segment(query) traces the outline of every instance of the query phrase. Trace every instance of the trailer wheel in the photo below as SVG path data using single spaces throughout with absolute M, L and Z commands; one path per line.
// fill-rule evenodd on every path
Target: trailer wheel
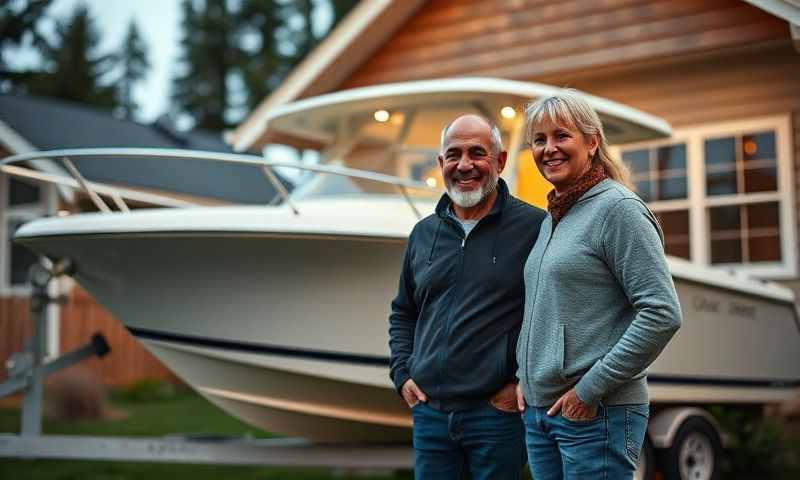
M 637 468 L 635 473 L 634 480 L 651 480 L 653 477 L 655 462 L 654 450 L 650 440 L 646 435 L 638 461 Z
M 695 416 L 687 419 L 679 428 L 672 445 L 666 452 L 663 464 L 667 480 L 719 480 L 722 454 L 721 442 L 715 429 L 704 419 Z

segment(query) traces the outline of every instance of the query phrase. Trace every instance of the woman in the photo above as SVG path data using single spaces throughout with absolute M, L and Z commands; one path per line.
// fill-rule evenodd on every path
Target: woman
M 526 132 L 538 170 L 555 188 L 548 194 L 548 214 L 525 266 L 525 314 L 517 349 L 519 371 L 518 404 L 523 413 L 531 472 L 536 480 L 589 478 L 614 480 L 632 478 L 644 439 L 649 411 L 645 368 L 656 358 L 680 325 L 680 307 L 664 254 L 662 233 L 651 211 L 629 188 L 627 167 L 609 154 L 601 122 L 589 104 L 573 89 L 539 100 L 526 108 Z

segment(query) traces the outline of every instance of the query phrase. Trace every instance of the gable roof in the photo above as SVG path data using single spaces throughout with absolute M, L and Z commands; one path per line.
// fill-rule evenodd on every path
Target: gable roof
M 0 141 L 17 154 L 21 147 L 28 151 L 74 148 L 109 147 L 132 147 L 171 148 L 225 152 L 232 151 L 220 135 L 207 132 L 178 132 L 163 122 L 144 124 L 113 117 L 109 113 L 84 105 L 57 99 L 19 95 L 0 95 L 0 121 L 3 127 L 0 131 Z M 266 179 L 243 166 L 209 162 L 154 158 L 141 159 L 115 159 L 113 163 L 87 159 L 76 159 L 75 164 L 86 178 L 93 181 L 136 186 L 218 199 L 225 201 L 249 203 L 265 203 L 272 200 L 276 192 Z
M 427 2 L 423 0 L 362 0 L 325 40 L 299 64 L 273 93 L 269 96 L 232 132 L 226 138 L 236 151 L 258 149 L 264 142 L 263 132 L 270 109 L 279 105 L 312 95 L 330 92 L 339 87 L 348 76 L 366 62 L 375 51 L 398 31 Z M 798 0 L 743 0 L 777 17 L 786 20 L 792 25 L 796 25 L 796 12 L 800 11 Z

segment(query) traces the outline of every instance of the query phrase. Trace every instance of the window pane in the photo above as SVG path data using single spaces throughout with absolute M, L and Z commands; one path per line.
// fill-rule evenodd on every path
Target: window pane
M 623 152 L 622 159 L 627 164 L 634 175 L 648 172 L 650 171 L 649 150 L 635 150 Z
M 9 222 L 9 230 L 10 235 L 8 241 L 10 245 L 11 259 L 11 276 L 10 280 L 12 285 L 19 285 L 28 283 L 28 272 L 32 264 L 38 260 L 38 256 L 33 253 L 29 250 L 21 245 L 10 242 L 13 237 L 13 233 L 25 222 L 14 222 Z
M 681 178 L 668 178 L 659 180 L 659 199 L 662 200 L 683 199 L 687 198 L 687 182 L 685 177 Z
M 673 170 L 686 170 L 686 148 L 684 144 L 679 144 L 666 147 L 659 147 L 656 151 L 658 167 L 658 171 Z
M 668 238 L 666 240 L 666 254 L 669 255 L 690 260 L 691 256 L 690 245 L 688 241 L 685 242 L 681 241 L 675 241 Z
M 740 206 L 725 206 L 723 207 L 715 207 L 709 209 L 710 225 L 711 234 L 718 232 L 722 232 L 739 231 L 741 227 L 740 212 Z
M 666 252 L 669 255 L 690 259 L 691 253 L 689 231 L 689 213 L 685 210 L 680 211 L 660 212 L 655 214 L 661 226 L 665 236 Z
M 742 261 L 741 252 L 741 238 L 734 238 L 736 239 L 716 240 L 711 241 L 711 264 L 728 263 L 739 263 Z
M 705 165 L 728 165 L 731 169 L 735 168 L 735 161 L 736 157 L 735 152 L 735 139 L 732 137 L 718 139 L 708 140 L 705 141 Z
M 708 173 L 706 177 L 706 187 L 707 195 L 720 195 L 733 194 L 737 193 L 737 180 L 735 171 L 728 172 Z
M 750 238 L 748 242 L 750 262 L 781 261 L 780 243 L 780 237 L 776 235 L 774 236 L 763 236 Z
M 655 214 L 663 230 L 665 235 L 689 235 L 689 213 L 685 209 L 680 211 L 660 212 Z
M 9 179 L 10 195 L 9 202 L 11 206 L 34 203 L 39 203 L 39 187 L 10 177 Z
M 776 159 L 775 146 L 775 137 L 774 132 L 764 132 L 751 135 L 744 135 L 742 139 L 743 160 L 747 161 L 754 160 L 771 160 Z
M 769 202 L 767 203 L 760 203 L 747 205 L 748 224 L 750 228 L 756 229 L 761 228 L 779 228 L 779 209 L 778 202 Z
M 766 168 L 761 168 L 745 170 L 744 172 L 745 186 L 745 192 L 752 192 L 773 191 L 777 190 L 777 167 L 768 167 Z
M 635 182 L 636 192 L 640 197 L 643 201 L 647 202 L 651 200 L 651 181 L 639 181 Z

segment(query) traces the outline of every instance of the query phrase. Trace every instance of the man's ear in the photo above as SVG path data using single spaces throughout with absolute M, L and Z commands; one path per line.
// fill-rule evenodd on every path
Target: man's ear
M 497 159 L 497 163 L 498 173 L 502 173 L 505 167 L 507 160 L 507 152 L 505 151 L 500 151 L 498 154 Z
M 437 157 L 438 162 L 440 169 L 443 169 L 443 160 L 444 160 L 442 155 L 440 153 Z

